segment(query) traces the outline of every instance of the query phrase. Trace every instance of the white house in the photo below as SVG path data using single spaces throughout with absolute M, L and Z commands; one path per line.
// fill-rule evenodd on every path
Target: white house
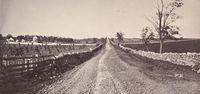
M 36 36 L 34 36 L 32 42 L 37 43 L 38 41 L 38 37 Z
M 15 42 L 13 38 L 12 37 L 6 40 L 9 42 Z

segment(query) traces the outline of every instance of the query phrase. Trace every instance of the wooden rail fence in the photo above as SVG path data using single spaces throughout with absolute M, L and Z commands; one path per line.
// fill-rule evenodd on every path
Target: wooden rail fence
M 0 80 L 5 81 L 3 80 L 12 79 L 17 80 L 18 78 L 20 79 L 25 77 L 26 78 L 34 78 L 34 77 L 41 80 L 54 78 L 62 73 L 63 73 L 71 67 L 78 65 L 84 62 L 89 59 L 97 53 L 104 45 L 105 44 L 102 44 L 89 51 L 76 53 L 70 54 L 64 54 L 61 56 L 56 57 L 56 56 L 52 55 L 33 57 L 14 57 L 4 58 L 0 58 Z

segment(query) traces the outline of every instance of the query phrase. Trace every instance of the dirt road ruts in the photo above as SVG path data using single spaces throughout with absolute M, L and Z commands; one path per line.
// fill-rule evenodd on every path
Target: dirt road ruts
M 155 79 L 153 79 L 149 76 L 143 72 L 142 67 L 145 63 L 139 60 L 132 60 L 135 58 L 132 58 L 125 54 L 121 54 L 122 52 L 117 49 L 116 49 L 109 44 L 111 43 L 107 43 L 105 49 L 102 50 L 99 54 L 88 61 L 79 66 L 74 69 L 68 74 L 67 74 L 60 80 L 42 89 L 37 93 L 42 94 L 200 94 L 200 86 L 199 81 L 197 81 L 175 78 L 176 77 L 167 78 L 161 81 L 159 81 Z M 151 76 L 157 77 L 161 76 L 160 75 L 160 74 L 156 72 Z M 167 73 L 165 77 L 163 78 L 168 77 Z

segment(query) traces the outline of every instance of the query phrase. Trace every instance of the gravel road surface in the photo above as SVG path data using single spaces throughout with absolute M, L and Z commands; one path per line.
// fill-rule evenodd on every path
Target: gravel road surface
M 200 94 L 200 83 L 198 74 L 191 74 L 196 76 L 191 78 L 186 76 L 188 75 L 183 73 L 181 74 L 177 73 L 175 68 L 172 74 L 170 69 L 163 72 L 157 72 L 158 68 L 151 69 L 151 71 L 147 69 L 150 65 L 135 57 L 131 57 L 122 51 L 111 46 L 109 42 L 108 42 L 103 50 L 96 56 L 84 63 L 76 67 L 69 72 L 65 73 L 63 77 L 59 80 L 44 88 L 39 91 L 38 94 Z

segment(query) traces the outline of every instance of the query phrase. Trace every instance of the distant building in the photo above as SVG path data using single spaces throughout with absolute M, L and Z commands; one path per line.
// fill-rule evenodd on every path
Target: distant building
M 25 42 L 25 39 L 22 39 L 21 42 Z
M 7 42 L 15 42 L 13 38 L 12 37 L 8 39 L 7 38 Z
M 172 35 L 176 38 L 182 38 L 182 36 L 178 34 L 174 35 Z
M 16 41 L 17 42 L 19 42 L 18 38 Z
M 176 34 L 172 36 L 174 39 L 183 39 L 183 38 L 180 34 Z
M 38 37 L 36 36 L 34 36 L 32 42 L 37 43 L 38 43 Z

